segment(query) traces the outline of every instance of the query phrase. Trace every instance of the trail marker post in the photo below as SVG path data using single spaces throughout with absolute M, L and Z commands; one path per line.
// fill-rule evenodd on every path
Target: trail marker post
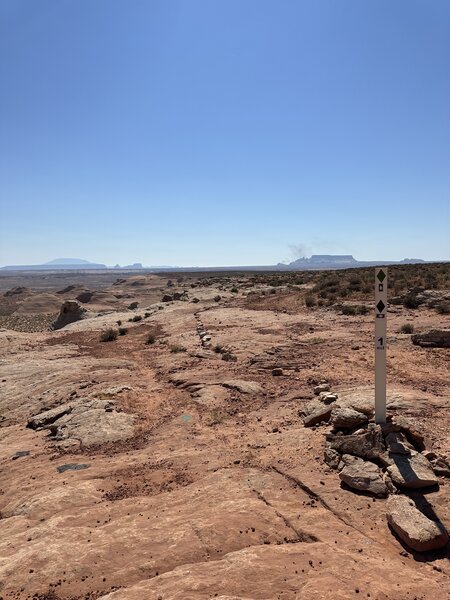
M 386 344 L 387 322 L 387 268 L 383 267 L 375 269 L 375 421 L 380 424 L 386 422 Z

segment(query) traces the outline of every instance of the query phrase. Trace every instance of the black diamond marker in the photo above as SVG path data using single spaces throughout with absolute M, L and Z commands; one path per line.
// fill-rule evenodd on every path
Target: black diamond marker
M 384 271 L 380 270 L 377 275 L 378 280 L 382 283 L 386 276 Z
M 381 299 L 377 304 L 376 307 L 381 314 L 385 308 L 385 305 Z

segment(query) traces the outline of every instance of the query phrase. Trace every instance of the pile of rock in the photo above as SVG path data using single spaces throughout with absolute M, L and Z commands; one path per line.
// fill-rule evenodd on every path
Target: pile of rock
M 339 402 L 337 394 L 331 394 L 329 384 L 322 384 L 313 388 L 317 398 L 306 404 L 300 412 L 306 427 L 332 425 L 326 436 L 324 460 L 332 469 L 337 470 L 341 481 L 348 489 L 382 498 L 392 495 L 387 506 L 387 521 L 400 538 L 413 550 L 420 551 L 443 548 L 449 538 L 441 523 L 429 519 L 408 498 L 398 495 L 426 488 L 437 488 L 439 484 L 438 476 L 450 476 L 450 466 L 446 459 L 431 452 L 426 452 L 423 435 L 412 421 L 402 416 L 393 416 L 384 426 L 373 423 L 373 409 L 370 404 L 356 399 Z
M 199 336 L 201 343 L 203 347 L 210 347 L 211 337 L 207 331 L 198 314 L 195 315 L 197 322 L 197 332 Z

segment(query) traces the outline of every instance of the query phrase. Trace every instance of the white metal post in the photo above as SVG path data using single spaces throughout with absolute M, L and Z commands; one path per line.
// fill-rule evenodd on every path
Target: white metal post
M 380 424 L 386 422 L 386 344 L 387 322 L 387 268 L 375 268 L 375 421 Z

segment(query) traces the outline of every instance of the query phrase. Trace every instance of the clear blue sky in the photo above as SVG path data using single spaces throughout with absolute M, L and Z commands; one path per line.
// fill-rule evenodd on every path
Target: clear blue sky
M 311 253 L 352 253 L 357 259 L 450 259 L 450 1 L 440 0 L 0 0 L 0 179 L 1 219 L 0 264 L 40 263 L 64 255 L 112 264 L 140 261 L 146 264 L 202 265 L 269 264 Z

